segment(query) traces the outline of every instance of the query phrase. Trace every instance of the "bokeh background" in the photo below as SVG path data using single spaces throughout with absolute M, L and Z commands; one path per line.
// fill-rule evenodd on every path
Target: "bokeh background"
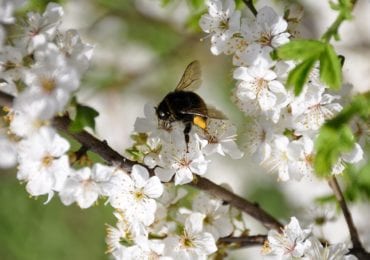
M 209 52 L 210 42 L 200 30 L 197 24 L 199 17 L 205 11 L 204 0 L 64 0 L 59 2 L 65 7 L 63 29 L 74 28 L 80 32 L 84 41 L 94 45 L 95 49 L 91 67 L 83 81 L 78 97 L 79 102 L 92 106 L 101 113 L 97 119 L 97 135 L 121 153 L 131 145 L 130 137 L 136 117 L 143 115 L 143 108 L 146 103 L 157 104 L 166 93 L 174 89 L 186 65 L 196 58 L 201 62 L 203 74 L 203 86 L 198 92 L 209 103 L 220 109 L 243 131 L 247 122 L 229 99 L 233 86 L 231 56 L 214 56 Z M 76 206 L 64 207 L 56 196 L 49 204 L 44 205 L 45 197 L 30 198 L 22 185 L 17 181 L 14 169 L 0 172 L 0 259 L 8 260 L 60 259 L 107 259 L 105 240 L 105 223 L 114 224 L 112 209 L 103 202 L 89 209 L 81 210 Z M 236 193 L 258 203 L 269 212 L 284 222 L 294 215 L 308 222 L 323 212 L 318 212 L 313 204 L 315 198 L 331 195 L 328 185 L 313 178 L 306 178 L 300 182 L 278 183 L 275 176 L 266 172 L 247 158 L 235 161 L 227 157 L 214 156 L 206 176 L 217 183 L 228 182 Z M 344 68 L 345 80 L 354 84 L 354 91 L 362 92 L 370 89 L 368 77 L 370 73 L 370 1 L 360 0 L 356 6 L 353 20 L 344 24 L 340 30 L 343 40 L 335 45 L 339 53 L 346 57 Z M 299 1 L 305 11 L 302 23 L 302 36 L 318 38 L 336 17 L 326 1 Z M 368 219 L 370 209 L 367 199 L 360 199 L 352 207 L 354 218 L 366 247 L 370 247 L 370 230 Z M 335 221 L 324 226 L 319 230 L 333 242 L 345 242 L 348 235 L 343 218 L 339 215 Z M 230 255 L 230 259 L 259 259 L 255 254 L 259 248 L 239 250 Z M 274 5 L 282 13 L 285 6 L 296 1 L 257 1 L 257 8 L 265 4 Z M 49 1 L 43 0 L 32 0 L 26 9 L 42 11 Z M 370 179 L 365 175 L 365 181 L 370 185 Z M 251 230 L 258 232 L 260 227 Z

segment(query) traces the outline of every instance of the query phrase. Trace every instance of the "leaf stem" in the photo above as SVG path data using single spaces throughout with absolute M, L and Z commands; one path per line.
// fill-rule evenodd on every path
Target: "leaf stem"
M 339 9 L 339 13 L 336 19 L 335 20 L 326 31 L 322 36 L 321 38 L 324 42 L 329 43 L 332 37 L 334 37 L 334 39 L 338 41 L 339 40 L 339 36 L 338 31 L 340 26 L 345 20 L 349 20 L 351 17 L 350 13 L 353 9 L 357 1 L 358 0 L 351 0 L 349 3 L 344 0 L 339 0 L 339 2 L 337 8 Z M 346 5 L 349 4 L 349 6 Z

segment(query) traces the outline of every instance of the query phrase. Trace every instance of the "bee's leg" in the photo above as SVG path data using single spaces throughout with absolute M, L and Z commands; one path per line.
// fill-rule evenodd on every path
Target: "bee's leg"
M 187 154 L 188 152 L 188 144 L 190 140 L 189 136 L 189 132 L 190 132 L 192 127 L 192 123 L 191 122 L 187 122 L 186 124 L 185 122 L 185 127 L 183 132 L 185 137 L 186 149 Z

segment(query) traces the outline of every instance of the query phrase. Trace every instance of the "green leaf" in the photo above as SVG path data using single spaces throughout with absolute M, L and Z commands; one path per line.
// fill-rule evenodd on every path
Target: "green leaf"
M 85 127 L 89 127 L 94 130 L 95 130 L 95 119 L 99 114 L 96 110 L 88 106 L 86 106 L 78 104 L 76 110 L 76 114 L 75 118 L 69 127 L 69 130 L 73 132 L 77 132 L 82 131 Z
M 368 163 L 359 168 L 357 167 L 349 167 L 344 176 L 344 180 L 346 184 L 345 186 L 346 188 L 344 195 L 345 194 L 346 199 L 348 199 L 352 201 L 363 198 L 370 199 L 370 162 L 368 162 Z
M 337 89 L 341 86 L 342 81 L 341 68 L 341 60 L 335 52 L 333 47 L 329 43 L 313 40 L 295 40 L 279 47 L 272 55 L 272 59 L 277 59 L 301 61 L 289 74 L 287 82 L 288 86 L 294 86 L 295 94 L 298 95 L 301 91 L 316 61 L 320 61 L 320 77 L 321 81 L 330 87 L 330 88 Z
M 326 84 L 330 87 L 334 89 L 339 89 L 342 83 L 341 64 L 340 58 L 338 57 L 333 48 L 332 45 L 328 44 L 325 47 L 325 48 L 320 57 L 320 78 L 322 82 Z
M 290 86 L 294 86 L 294 91 L 295 95 L 299 95 L 302 91 L 303 87 L 307 80 L 309 76 L 310 72 L 315 64 L 316 60 L 315 58 L 311 58 L 304 61 L 299 64 L 289 73 L 287 81 L 287 85 Z
M 348 152 L 354 145 L 355 140 L 350 128 L 346 125 L 343 125 L 340 129 L 335 129 L 325 124 L 320 130 L 320 132 L 315 144 L 316 150 L 316 155 L 314 161 L 314 166 L 317 176 L 322 177 L 328 177 L 331 175 L 332 169 L 334 165 L 338 160 L 340 155 L 344 152 Z
M 323 177 L 330 176 L 333 165 L 338 161 L 340 154 L 350 151 L 353 147 L 355 142 L 354 136 L 349 125 L 350 122 L 356 115 L 368 121 L 370 114 L 370 91 L 361 95 L 354 97 L 350 104 L 349 104 L 337 115 L 332 119 L 325 123 L 325 125 L 321 128 L 315 144 L 316 154 L 314 161 L 314 165 L 317 175 Z
M 357 115 L 367 120 L 370 116 L 370 92 L 366 92 L 353 98 L 353 99 L 350 104 L 349 104 L 338 114 L 332 119 L 327 122 L 326 125 L 330 126 L 332 128 L 338 128 L 342 127 L 342 125 L 348 124 L 353 117 Z
M 292 40 L 292 41 L 279 47 L 276 51 L 277 56 L 282 59 L 285 60 L 302 60 L 311 59 L 315 57 L 315 59 L 318 59 L 323 51 L 325 50 L 325 46 L 326 44 L 320 41 L 312 40 Z

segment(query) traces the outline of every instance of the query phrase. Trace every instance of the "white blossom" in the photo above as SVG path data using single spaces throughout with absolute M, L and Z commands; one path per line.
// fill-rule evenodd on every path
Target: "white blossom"
M 25 69 L 23 65 L 23 58 L 25 54 L 23 53 L 23 49 L 7 45 L 3 47 L 0 51 L 0 64 L 1 78 L 14 81 L 20 79 L 23 74 L 24 69 Z
M 25 3 L 25 0 L 1 0 L 0 3 L 0 23 L 7 24 L 11 24 L 15 22 L 15 17 L 14 19 L 13 14 L 15 9 L 20 7 L 21 6 Z
M 260 163 L 269 159 L 271 155 L 272 148 L 272 144 L 275 137 L 275 133 L 277 130 L 271 122 L 266 120 L 262 120 L 252 119 L 249 123 L 245 135 L 245 148 L 250 156 L 251 154 L 255 160 Z
M 270 53 L 273 49 L 289 41 L 290 34 L 286 32 L 288 24 L 282 17 L 276 14 L 276 13 L 271 7 L 265 6 L 259 10 L 255 21 L 249 28 L 250 32 L 246 36 L 249 43 L 246 47 L 243 52 L 239 52 L 234 60 L 234 65 L 244 66 L 248 65 L 250 66 L 259 64 L 268 67 L 271 65 L 272 61 Z
M 229 205 L 223 205 L 223 202 L 204 193 L 200 192 L 198 196 L 194 198 L 192 205 L 192 209 L 194 212 L 198 212 L 203 214 L 203 230 L 212 234 L 215 239 L 216 240 L 221 237 L 229 236 L 234 230 L 231 220 L 229 210 Z
M 114 185 L 110 181 L 114 169 L 110 167 L 99 164 L 95 164 L 92 169 L 85 167 L 81 169 L 76 171 L 72 171 L 59 194 L 62 201 L 65 205 L 69 205 L 76 201 L 80 208 L 86 208 L 91 207 L 98 197 L 104 195 L 108 195 L 110 191 L 109 191 L 108 187 Z
M 311 229 L 304 229 L 302 230 L 297 219 L 294 217 L 292 217 L 290 223 L 284 227 L 284 229 L 280 232 L 276 230 L 270 230 L 268 233 L 268 240 L 269 246 L 271 250 L 270 254 L 277 255 L 281 259 L 285 259 L 298 257 L 302 257 L 307 251 L 311 247 L 311 243 L 309 239 L 308 239 L 311 233 Z
M 12 132 L 21 137 L 25 137 L 30 136 L 38 131 L 41 127 L 46 126 L 50 124 L 49 120 L 50 116 L 48 111 L 45 110 L 44 103 L 42 99 L 37 99 L 30 102 L 20 102 L 18 101 L 16 105 L 16 110 L 11 111 L 11 120 L 9 128 Z
M 24 102 L 28 103 L 37 100 L 43 103 L 44 108 L 43 113 L 48 115 L 44 117 L 50 118 L 59 112 L 63 111 L 65 106 L 69 100 L 71 92 L 76 90 L 79 85 L 79 79 L 75 70 L 66 66 L 64 59 L 55 45 L 49 44 L 47 48 L 42 52 L 35 52 L 37 62 L 30 70 L 25 73 L 24 81 L 28 87 L 16 99 L 15 109 L 17 109 L 18 104 Z
M 356 142 L 352 150 L 346 153 L 341 154 L 341 155 L 338 160 L 334 165 L 332 169 L 332 174 L 337 175 L 337 174 L 341 174 L 344 171 L 345 167 L 345 163 L 349 163 L 352 164 L 357 163 L 363 159 L 363 152 L 364 154 L 362 147 L 357 143 Z
M 21 141 L 18 146 L 18 158 L 19 164 L 17 177 L 19 180 L 27 182 L 26 189 L 32 196 L 37 196 L 45 194 L 49 194 L 49 200 L 53 195 L 55 191 L 60 191 L 61 190 L 70 171 L 68 157 L 65 153 L 69 150 L 69 143 L 57 134 L 53 129 L 46 127 L 42 127 L 37 133 Z
M 185 224 L 184 230 L 182 234 L 178 236 L 172 236 L 168 237 L 164 240 L 165 246 L 165 255 L 173 257 L 176 259 L 182 259 L 186 260 L 197 259 L 206 259 L 207 256 L 213 253 L 217 250 L 214 237 L 209 233 L 203 231 L 202 222 L 203 224 L 203 215 L 199 213 L 193 213 L 186 219 Z
M 240 81 L 237 87 L 236 96 L 243 102 L 250 102 L 250 100 L 257 100 L 259 106 L 262 111 L 269 115 L 269 111 L 273 112 L 271 118 L 275 124 L 278 120 L 280 115 L 280 111 L 282 107 L 286 106 L 288 102 L 288 97 L 285 88 L 282 83 L 276 80 L 277 76 L 276 73 L 269 69 L 267 69 L 262 66 L 255 67 L 248 67 L 250 68 L 241 67 L 237 68 L 234 72 L 234 78 Z
M 244 155 L 238 148 L 235 142 L 236 136 L 236 128 L 229 121 L 219 120 L 215 120 L 209 119 L 207 123 L 207 131 L 203 136 L 199 137 L 200 135 L 196 134 L 196 137 L 199 141 L 201 145 L 201 151 L 206 155 L 210 155 L 216 153 L 223 155 L 228 154 L 234 159 L 239 159 Z
M 193 174 L 202 175 L 206 172 L 209 161 L 205 159 L 204 155 L 201 152 L 196 146 L 191 144 L 193 142 L 189 142 L 189 146 L 194 148 L 187 152 L 183 145 L 178 146 L 175 144 L 170 144 L 164 147 L 164 149 L 162 152 L 162 162 L 159 166 L 155 168 L 155 174 L 159 177 L 162 182 L 167 182 L 171 180 L 173 176 L 175 176 L 174 181 L 176 185 L 180 185 L 188 183 L 192 181 L 194 177 Z
M 322 94 L 324 95 L 315 97 L 319 99 L 314 99 L 306 100 L 305 104 L 306 108 L 303 113 L 297 116 L 295 120 L 295 127 L 298 131 L 313 130 L 318 130 L 325 121 L 331 118 L 341 110 L 342 106 L 338 103 L 334 103 L 333 101 L 340 98 L 337 96 L 333 96 L 329 94 Z
M 303 258 L 308 260 L 310 259 L 331 260 L 353 260 L 358 259 L 354 256 L 348 254 L 349 251 L 346 245 L 343 243 L 336 244 L 328 246 L 323 246 L 321 242 L 316 238 L 312 237 L 309 239 L 312 245 L 310 249 L 306 252 L 307 256 Z
M 302 144 L 298 142 L 290 142 L 286 136 L 275 136 L 273 143 L 271 154 L 271 158 L 267 158 L 262 164 L 268 168 L 272 172 L 278 171 L 278 180 L 284 181 L 288 181 L 290 179 L 300 180 L 303 176 L 303 172 L 299 171 L 299 165 L 295 165 L 297 161 L 304 156 L 303 153 Z
M 106 242 L 108 247 L 107 252 L 111 253 L 116 259 L 121 259 L 122 251 L 128 247 L 135 246 L 135 244 L 140 238 L 149 236 L 145 228 L 135 217 L 125 211 L 117 211 L 113 213 L 117 220 L 116 227 L 111 226 L 107 224 L 107 231 Z
M 45 12 L 41 15 L 38 13 L 31 12 L 27 14 L 27 26 L 24 33 L 24 39 L 23 39 L 29 53 L 33 52 L 35 49 L 43 47 L 50 41 L 54 38 L 57 30 L 61 22 L 61 19 L 64 13 L 63 8 L 59 5 L 55 3 L 49 3 L 46 8 Z
M 159 198 L 163 191 L 163 187 L 158 177 L 154 176 L 150 178 L 148 171 L 142 166 L 138 165 L 134 165 L 132 169 L 131 176 L 129 176 L 122 171 L 119 177 L 120 182 L 116 184 L 120 187 L 114 191 L 110 196 L 110 203 L 115 208 L 126 211 L 133 215 L 145 225 L 150 225 L 154 220 L 154 216 L 156 209 L 156 203 L 154 199 Z
M 230 48 L 229 49 L 228 43 L 232 38 L 234 34 L 239 32 L 240 28 L 240 18 L 241 14 L 240 11 L 235 10 L 235 4 L 234 0 L 208 0 L 206 3 L 208 7 L 209 13 L 204 14 L 201 18 L 199 22 L 200 27 L 207 33 L 212 33 L 211 40 L 212 45 L 211 52 L 217 55 L 223 52 L 228 52 Z
M 58 32 L 56 39 L 56 44 L 60 50 L 64 55 L 67 61 L 68 65 L 72 67 L 78 71 L 80 75 L 84 73 L 88 68 L 93 52 L 93 45 L 83 43 L 80 36 L 76 30 L 70 29 L 63 33 Z

